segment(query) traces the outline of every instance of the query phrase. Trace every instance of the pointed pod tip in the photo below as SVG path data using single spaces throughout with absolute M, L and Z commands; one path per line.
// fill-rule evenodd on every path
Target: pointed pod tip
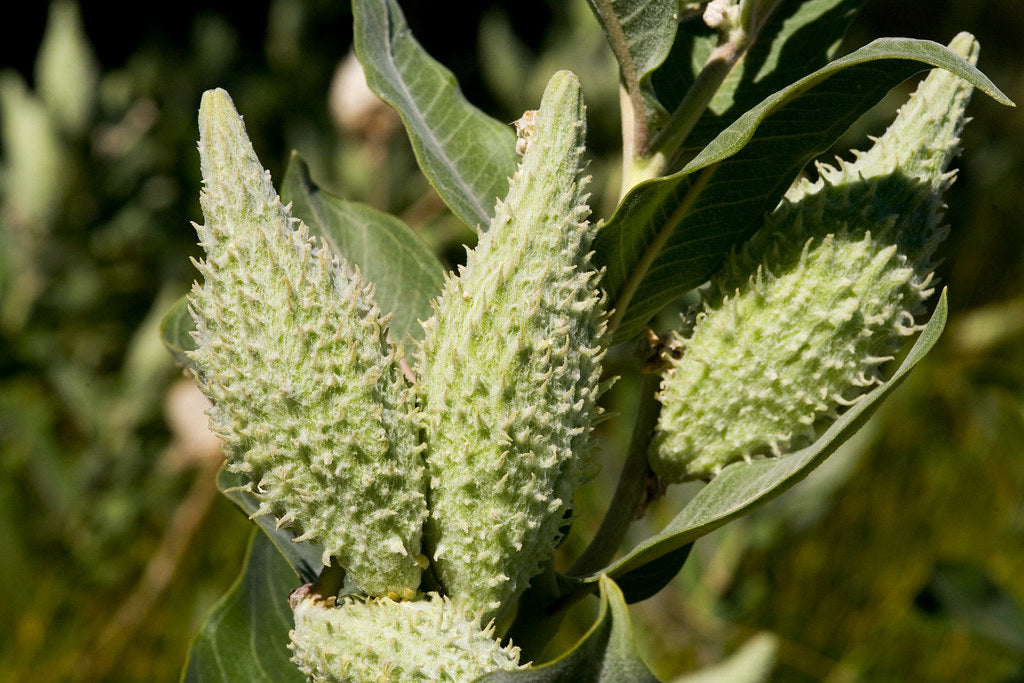
M 950 50 L 966 59 L 971 65 L 976 65 L 980 51 L 980 45 L 975 36 L 968 32 L 964 31 L 957 34 L 948 46 Z
M 220 143 L 243 150 L 251 147 L 245 129 L 242 117 L 238 112 L 230 96 L 226 90 L 218 88 L 205 91 L 202 96 L 198 116 L 200 134 L 199 149 L 202 156 L 211 144 Z
M 199 111 L 200 127 L 205 128 L 204 123 L 212 122 L 212 120 L 224 117 L 225 115 L 237 118 L 239 116 L 231 98 L 225 89 L 218 88 L 206 90 L 202 96 Z
M 563 122 L 568 118 L 575 122 L 582 118 L 583 106 L 579 78 L 570 70 L 562 70 L 555 73 L 550 79 L 543 94 L 540 110 L 542 118 L 545 112 L 553 112 L 558 119 Z M 544 125 L 539 123 L 539 127 Z

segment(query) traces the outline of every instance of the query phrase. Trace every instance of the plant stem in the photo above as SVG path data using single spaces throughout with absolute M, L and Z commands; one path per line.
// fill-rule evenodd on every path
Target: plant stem
M 660 176 L 672 162 L 683 143 L 706 110 L 711 101 L 733 69 L 753 43 L 767 19 L 778 4 L 780 0 L 747 0 L 744 4 L 741 24 L 723 34 L 681 102 L 672 114 L 670 120 L 655 136 L 647 149 L 634 149 L 634 157 L 627 162 L 624 158 L 622 191 L 623 197 L 635 184 Z
M 644 498 L 649 468 L 647 458 L 648 445 L 658 416 L 659 406 L 655 396 L 660 380 L 660 374 L 643 374 L 637 413 L 626 459 L 611 503 L 593 540 L 567 573 L 570 576 L 584 576 L 599 571 L 608 565 L 615 555 Z
M 631 176 L 624 178 L 624 185 L 629 182 L 631 187 L 641 181 L 660 176 L 706 110 L 711 101 L 749 44 L 748 36 L 742 32 L 735 32 L 729 40 L 715 47 L 692 85 L 664 128 L 659 131 L 652 142 L 649 158 L 633 160 Z
M 632 158 L 633 154 L 645 154 L 647 149 L 649 126 L 637 71 L 624 30 L 619 21 L 611 0 L 593 0 L 592 4 L 599 16 L 613 53 L 619 65 L 622 84 L 620 95 L 620 103 L 623 119 L 623 134 L 624 158 Z
M 674 155 L 697 123 L 743 53 L 748 42 L 746 34 L 739 32 L 726 42 L 715 47 L 685 97 L 673 113 L 668 123 L 658 134 L 652 144 L 653 154 L 660 154 L 665 160 Z

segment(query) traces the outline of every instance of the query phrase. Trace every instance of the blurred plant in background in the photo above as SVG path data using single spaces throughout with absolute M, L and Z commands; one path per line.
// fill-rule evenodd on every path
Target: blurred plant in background
M 217 494 L 210 480 L 219 456 L 217 444 L 193 437 L 204 419 L 189 390 L 174 386 L 177 371 L 157 341 L 160 307 L 181 288 L 185 275 L 166 255 L 190 250 L 189 241 L 172 228 L 182 208 L 180 185 L 189 172 L 174 150 L 189 122 L 169 116 L 161 104 L 165 74 L 174 67 L 138 55 L 122 69 L 102 72 L 74 3 L 54 2 L 36 60 L 33 87 L 11 69 L 0 75 L 3 159 L 0 295 L 0 539 L 0 579 L 5 587 L 0 613 L 5 635 L 0 644 L 0 666 L 5 678 L 44 680 L 108 676 L 115 667 L 127 675 L 146 676 L 155 651 L 182 646 L 173 630 L 146 628 L 155 617 L 187 624 L 210 598 L 201 591 L 185 600 L 162 602 L 182 577 L 217 571 L 216 556 L 182 564 L 182 550 L 203 527 Z M 223 559 L 231 558 L 232 541 L 226 536 Z M 197 64 L 216 63 L 197 54 Z
M 459 243 L 469 236 L 420 177 L 401 128 L 373 99 L 358 100 L 347 54 L 352 32 L 347 2 L 273 0 L 239 18 L 226 10 L 179 8 L 182 36 L 145 36 L 127 59 L 99 59 L 101 26 L 110 16 L 81 16 L 74 2 L 53 2 L 30 74 L 4 68 L 0 76 L 0 586 L 0 678 L 7 680 L 170 680 L 177 676 L 198 623 L 237 573 L 249 523 L 215 491 L 216 445 L 204 439 L 205 418 L 158 339 L 159 317 L 193 278 L 184 255 L 198 253 L 183 216 L 198 217 L 196 156 L 181 153 L 195 144 L 194 111 L 205 87 L 226 86 L 244 106 L 248 130 L 275 178 L 281 178 L 291 148 L 300 150 L 318 181 L 336 193 L 397 213 L 453 263 L 464 258 Z M 965 135 L 960 177 L 949 196 L 951 237 L 939 252 L 957 256 L 938 272 L 951 289 L 954 318 L 935 350 L 857 438 L 794 492 L 703 539 L 672 588 L 634 609 L 635 631 L 648 661 L 661 673 L 718 661 L 758 630 L 780 636 L 777 680 L 1019 680 L 1024 674 L 1024 317 L 1024 194 L 1024 120 L 979 97 Z M 615 63 L 583 0 L 566 3 L 536 1 L 474 4 L 440 32 L 434 8 L 406 3 L 409 21 L 429 52 L 454 70 L 471 100 L 511 122 L 537 99 L 550 72 L 568 67 L 580 75 L 594 125 L 616 120 Z M 984 69 L 1015 101 L 1024 101 L 1024 64 L 1017 45 L 1024 9 L 1016 0 L 963 3 L 867 3 L 849 43 L 862 45 L 864 35 L 906 34 L 945 42 L 962 27 L 979 36 Z M 595 209 L 613 207 L 618 166 L 616 132 L 594 127 L 593 172 L 613 189 L 593 187 Z M 595 494 L 618 473 L 613 465 L 579 495 L 578 538 L 590 536 L 605 505 Z M 656 531 L 693 491 L 683 485 L 636 526 L 637 539 Z M 883 104 L 841 148 L 861 145 L 864 133 L 879 133 L 893 106 Z M 619 383 L 613 408 L 630 415 L 629 387 Z

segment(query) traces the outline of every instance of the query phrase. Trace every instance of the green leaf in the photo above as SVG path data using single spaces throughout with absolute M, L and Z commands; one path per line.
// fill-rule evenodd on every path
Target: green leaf
M 650 127 L 650 119 L 664 113 L 657 100 L 650 83 L 650 76 L 669 54 L 677 31 L 679 5 L 678 0 L 587 0 L 602 27 L 619 65 L 622 82 L 630 102 L 635 129 L 645 136 Z M 646 147 L 646 143 L 641 140 L 640 147 Z
M 658 680 L 649 670 L 636 652 L 627 606 L 621 592 L 614 582 L 605 575 L 599 578 L 601 603 L 598 616 L 593 626 L 570 651 L 558 659 L 537 667 L 511 672 L 496 672 L 484 675 L 476 680 L 482 683 L 559 683 L 569 681 L 576 683 L 620 683 L 624 681 L 639 683 Z
M 619 576 L 616 581 L 623 593 L 625 601 L 630 604 L 645 600 L 655 595 L 675 577 L 682 568 L 688 558 L 693 544 L 691 543 L 667 553 L 650 562 Z
M 684 150 L 699 150 L 743 113 L 773 93 L 826 64 L 865 0 L 783 0 L 774 10 L 751 46 L 735 66 L 710 103 L 709 107 L 687 138 Z M 685 31 L 680 31 L 670 55 L 650 79 L 661 106 L 671 112 L 677 108 L 717 42 L 717 33 L 698 20 Z
M 422 330 L 418 320 L 426 320 L 431 314 L 430 301 L 441 291 L 444 268 L 420 236 L 397 218 L 362 204 L 341 199 L 322 190 L 311 180 L 307 166 L 297 154 L 293 155 L 282 184 L 282 198 L 292 204 L 293 215 L 303 220 L 313 234 L 323 237 L 335 253 L 357 267 L 365 279 L 376 286 L 375 300 L 383 312 L 392 315 L 389 325 L 389 333 L 393 341 L 405 345 L 407 354 L 412 352 L 411 340 L 421 338 Z
M 613 302 L 614 312 L 611 323 L 615 342 L 631 339 L 665 305 L 706 280 L 718 267 L 728 250 L 751 236 L 809 160 L 828 149 L 851 124 L 895 86 L 921 69 L 923 64 L 945 68 L 962 77 L 1003 104 L 1011 103 L 980 71 L 943 46 L 926 40 L 879 39 L 776 93 L 736 120 L 677 174 L 642 183 L 630 191 L 595 241 L 596 262 L 607 269 L 603 283 Z
M 296 543 L 292 541 L 297 535 L 289 530 L 276 527 L 273 517 L 269 515 L 263 515 L 251 519 L 260 528 L 294 573 L 305 583 L 310 583 L 316 580 L 323 566 L 321 561 L 323 548 L 307 541 Z M 238 487 L 244 486 L 248 480 L 244 475 L 233 473 L 221 466 L 217 476 L 217 484 L 222 493 L 234 503 L 249 517 L 260 507 L 257 501 L 251 494 Z
M 192 643 L 183 678 L 187 683 L 244 683 L 302 681 L 304 677 L 295 665 L 290 662 L 289 632 L 293 625 L 293 617 L 288 601 L 289 593 L 299 585 L 299 578 L 266 536 L 254 530 L 242 573 L 226 595 L 216 605 Z
M 188 296 L 181 296 L 172 306 L 163 319 L 160 325 L 161 340 L 174 357 L 177 362 L 190 371 L 194 370 L 194 365 L 185 353 L 196 349 L 196 345 L 191 333 L 195 330 L 195 323 L 188 309 Z
M 469 103 L 462 94 L 451 72 L 430 57 L 413 37 L 398 4 L 393 0 L 354 0 L 354 46 L 370 87 L 380 97 L 395 108 L 403 120 L 421 170 L 453 212 L 471 227 L 488 227 L 497 200 L 507 194 L 508 180 L 518 165 L 513 128 L 490 117 Z
M 886 398 L 935 344 L 941 333 L 947 318 L 947 292 L 943 291 L 932 316 L 906 357 L 890 379 L 857 401 L 810 446 L 779 458 L 756 459 L 751 462 L 738 462 L 724 468 L 710 483 L 703 487 L 662 531 L 647 539 L 609 567 L 581 580 L 596 581 L 605 573 L 613 577 L 626 576 L 665 555 L 686 545 L 781 494 L 803 479 L 861 427 Z

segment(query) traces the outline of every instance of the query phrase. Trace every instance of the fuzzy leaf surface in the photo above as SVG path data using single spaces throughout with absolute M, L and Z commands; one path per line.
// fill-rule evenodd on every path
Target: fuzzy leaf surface
M 228 592 L 217 604 L 193 640 L 182 680 L 188 683 L 238 683 L 243 681 L 255 683 L 300 682 L 305 678 L 290 660 L 289 632 L 293 625 L 293 617 L 288 601 L 289 593 L 299 585 L 299 578 L 267 536 L 254 530 L 242 573 Z
M 451 72 L 427 54 L 411 32 L 396 0 L 354 0 L 354 47 L 371 89 L 398 112 L 404 123 L 420 168 L 443 200 L 459 218 L 471 227 L 487 227 L 493 214 L 496 200 L 508 192 L 507 180 L 515 171 L 519 160 L 515 152 L 515 136 L 510 126 L 494 119 L 469 103 L 462 94 Z
M 602 575 L 599 579 L 601 605 L 596 621 L 590 629 L 571 650 L 558 659 L 537 667 L 510 672 L 494 672 L 476 679 L 481 683 L 561 683 L 567 681 L 578 683 L 618 683 L 624 681 L 639 683 L 654 682 L 658 680 L 644 664 L 636 650 L 627 606 L 621 591 L 612 579 Z
M 298 155 L 293 155 L 282 184 L 282 199 L 291 203 L 293 215 L 301 219 L 310 229 L 311 233 L 324 238 L 334 252 L 358 268 L 365 279 L 375 285 L 375 299 L 382 312 L 390 314 L 389 335 L 395 343 L 404 345 L 408 356 L 412 351 L 412 340 L 423 336 L 418 320 L 426 320 L 432 313 L 428 302 L 441 291 L 444 268 L 421 237 L 399 219 L 363 204 L 345 200 L 324 191 L 313 182 L 306 165 Z
M 929 41 L 889 38 L 875 41 L 768 97 L 729 126 L 678 173 L 637 185 L 627 195 L 595 241 L 596 261 L 607 269 L 603 283 L 617 311 L 611 320 L 616 343 L 635 337 L 655 313 L 678 296 L 704 282 L 718 268 L 728 250 L 751 236 L 809 160 L 827 150 L 859 116 L 875 104 L 892 88 L 926 66 L 942 67 L 960 76 L 1001 103 L 1011 103 L 984 74 L 944 46 Z
M 802 480 L 860 428 L 887 397 L 936 343 L 944 327 L 947 317 L 947 300 L 944 290 L 933 314 L 906 357 L 889 380 L 861 398 L 835 422 L 810 446 L 779 458 L 756 459 L 751 462 L 738 462 L 726 467 L 709 483 L 701 489 L 664 529 L 639 545 L 603 571 L 581 580 L 594 582 L 605 573 L 613 577 L 628 576 L 648 564 L 686 545 L 781 494 Z
M 647 114 L 654 113 L 658 110 L 657 100 L 649 82 L 650 76 L 667 57 L 672 47 L 678 25 L 676 16 L 679 10 L 678 0 L 588 0 L 589 5 L 600 23 L 618 63 L 623 83 L 630 98 L 635 113 L 646 116 L 645 111 L 636 111 L 645 99 L 649 103 L 645 108 Z
M 686 140 L 683 152 L 699 150 L 743 113 L 770 95 L 826 64 L 865 0 L 782 0 L 761 29 L 754 42 L 737 63 Z M 717 33 L 695 18 L 680 30 L 669 56 L 651 77 L 654 93 L 664 108 L 672 112 L 683 99 L 717 42 Z

